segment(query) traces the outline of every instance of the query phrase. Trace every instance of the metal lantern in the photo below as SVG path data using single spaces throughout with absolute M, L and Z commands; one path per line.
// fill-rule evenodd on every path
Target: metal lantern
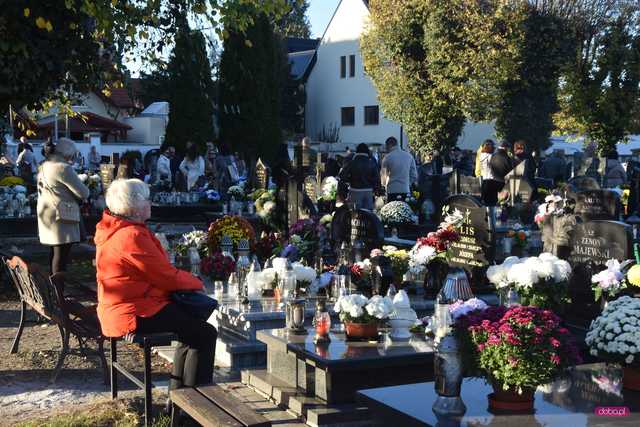
M 278 284 L 280 291 L 281 298 L 286 301 L 293 296 L 296 289 L 297 284 L 297 280 L 290 261 L 287 261 L 286 269 L 279 278 L 279 282 Z
M 238 275 L 239 288 L 238 291 L 238 296 L 243 296 L 244 299 L 243 303 L 248 303 L 247 294 L 247 276 L 251 267 L 251 262 L 249 256 L 249 243 L 247 239 L 241 239 L 238 244 L 238 259 L 236 262 L 236 271 Z
M 298 334 L 307 334 L 305 326 L 304 328 L 305 312 L 305 300 L 302 298 L 295 298 L 287 301 L 285 314 L 287 327 L 291 333 Z
M 452 334 L 447 334 L 436 344 L 434 359 L 435 390 L 438 396 L 435 401 L 432 408 L 437 417 L 441 417 L 462 416 L 466 411 L 466 407 L 461 399 L 460 394 L 463 377 L 463 369 L 459 346 L 457 338 Z
M 473 294 L 471 290 L 468 278 L 463 268 L 450 268 L 442 287 L 436 298 L 434 310 L 435 330 L 436 342 L 449 333 L 452 321 L 449 310 L 449 305 L 459 300 L 467 300 L 473 298 Z

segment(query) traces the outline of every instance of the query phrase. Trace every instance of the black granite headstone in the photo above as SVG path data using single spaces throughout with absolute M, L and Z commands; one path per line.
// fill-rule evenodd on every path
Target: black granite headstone
M 373 249 L 381 246 L 384 240 L 384 228 L 378 216 L 369 210 L 358 209 L 351 212 L 351 228 L 350 226 L 351 242 L 352 247 L 356 240 L 359 240 L 363 242 L 365 249 L 365 253 L 369 253 Z
M 463 175 L 461 175 L 457 169 L 451 175 L 449 179 L 449 189 L 452 194 L 465 194 L 474 196 L 480 198 L 481 196 L 481 179 L 478 177 Z
M 420 173 L 418 187 L 421 194 L 421 201 L 428 198 L 433 202 L 434 206 L 439 209 L 442 205 L 442 201 L 450 194 L 450 182 L 452 173 L 440 175 L 431 175 Z
M 632 227 L 625 223 L 614 221 L 588 221 L 583 223 L 577 224 L 571 236 L 570 243 L 571 250 L 568 260 L 572 267 L 572 275 L 569 287 L 569 293 L 572 301 L 571 306 L 567 311 L 567 317 L 579 325 L 586 327 L 592 319 L 599 315 L 600 305 L 594 299 L 594 294 L 591 288 L 591 276 L 605 269 L 606 262 L 611 259 L 615 259 L 621 262 L 632 257 Z
M 586 221 L 595 220 L 612 220 L 616 219 L 618 211 L 618 195 L 612 191 L 604 190 L 587 190 L 578 192 L 575 196 L 576 200 L 576 204 L 574 212 Z
M 444 200 L 444 206 L 448 206 L 449 212 L 458 209 L 464 215 L 464 221 L 461 227 L 457 230 L 460 235 L 460 241 L 453 243 L 451 247 L 451 257 L 448 265 L 464 268 L 471 276 L 473 286 L 478 287 L 482 285 L 484 281 L 486 269 L 493 261 L 495 256 L 494 237 L 489 225 L 486 207 L 476 198 L 468 195 L 454 195 Z

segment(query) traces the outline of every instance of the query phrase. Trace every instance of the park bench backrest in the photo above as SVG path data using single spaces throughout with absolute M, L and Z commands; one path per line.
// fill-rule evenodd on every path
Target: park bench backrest
M 49 280 L 35 264 L 28 265 L 21 257 L 14 256 L 13 258 L 4 261 L 10 276 L 20 295 L 21 300 L 25 302 L 41 315 L 46 318 L 52 320 L 57 323 L 62 323 L 64 318 L 56 290 Z

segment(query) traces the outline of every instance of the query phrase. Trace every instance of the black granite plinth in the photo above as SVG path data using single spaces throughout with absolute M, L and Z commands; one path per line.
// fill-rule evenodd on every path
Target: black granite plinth
M 462 386 L 461 397 L 467 408 L 466 414 L 460 420 L 438 420 L 432 410 L 432 406 L 437 396 L 432 382 L 364 390 L 358 392 L 358 401 L 369 408 L 375 425 L 414 426 L 510 426 L 527 427 L 531 426 L 562 427 L 598 426 L 603 427 L 640 426 L 640 393 L 626 390 L 621 388 L 621 370 L 617 368 L 608 368 L 603 364 L 580 365 L 569 371 L 566 376 L 547 386 L 539 387 L 535 395 L 534 414 L 517 415 L 495 414 L 488 411 L 487 395 L 492 393 L 492 388 L 482 379 L 465 379 Z M 598 408 L 615 407 L 626 408 L 627 416 L 610 416 Z
M 331 342 L 324 344 L 314 344 L 313 340 L 315 333 L 310 327 L 308 335 L 297 335 L 289 333 L 286 329 L 263 330 L 257 332 L 257 339 L 267 344 L 267 372 L 285 383 L 302 391 L 308 396 L 315 397 L 329 403 L 348 403 L 354 401 L 356 391 L 364 388 L 379 387 L 387 385 L 406 384 L 431 380 L 433 376 L 433 344 L 423 336 L 416 335 L 408 341 L 393 342 L 384 333 L 378 342 L 348 342 L 343 332 L 335 330 L 330 333 Z

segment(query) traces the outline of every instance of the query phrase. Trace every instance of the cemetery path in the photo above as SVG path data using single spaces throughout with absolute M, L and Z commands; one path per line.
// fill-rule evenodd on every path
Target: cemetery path
M 47 323 L 27 324 L 21 337 L 19 351 L 15 354 L 9 354 L 19 321 L 19 303 L 17 295 L 0 292 L 0 426 L 13 425 L 18 421 L 46 416 L 61 411 L 76 409 L 78 405 L 90 404 L 100 400 L 110 398 L 109 387 L 103 383 L 99 359 L 90 353 L 88 359 L 77 352 L 68 355 L 56 384 L 49 384 L 49 379 L 61 348 L 60 336 L 58 328 Z M 135 346 L 120 346 L 117 358 L 128 367 L 141 374 L 143 355 Z M 156 378 L 164 381 L 168 378 L 169 366 L 161 357 L 153 356 L 152 367 Z M 132 388 L 128 381 L 122 381 L 122 397 L 140 393 Z M 78 343 L 73 339 L 70 344 L 73 350 L 78 350 Z M 35 319 L 32 311 L 28 319 Z

